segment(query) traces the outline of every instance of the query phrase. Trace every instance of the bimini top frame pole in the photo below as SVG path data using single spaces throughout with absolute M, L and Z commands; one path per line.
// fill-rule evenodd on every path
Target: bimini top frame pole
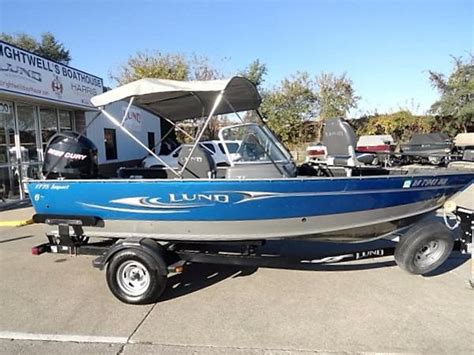
M 224 90 L 222 90 L 217 97 L 211 110 L 201 130 L 196 138 L 191 150 L 186 159 L 184 164 L 179 172 L 180 176 L 182 175 L 188 164 L 189 160 L 194 153 L 195 150 L 201 139 L 203 134 L 207 127 L 210 121 L 221 101 L 224 94 Z

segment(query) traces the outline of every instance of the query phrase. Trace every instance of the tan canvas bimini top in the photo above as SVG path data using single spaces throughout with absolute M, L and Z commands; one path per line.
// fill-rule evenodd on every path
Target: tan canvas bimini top
M 225 99 L 221 101 L 214 114 L 214 115 L 257 109 L 261 102 L 261 98 L 254 84 L 244 77 L 233 77 L 226 80 L 196 81 L 179 81 L 147 78 L 138 80 L 93 97 L 90 102 L 96 107 L 103 107 L 114 102 L 134 98 L 133 105 L 144 109 L 159 116 L 167 118 L 173 121 L 178 121 L 186 119 L 203 117 L 209 115 L 219 94 L 223 91 Z

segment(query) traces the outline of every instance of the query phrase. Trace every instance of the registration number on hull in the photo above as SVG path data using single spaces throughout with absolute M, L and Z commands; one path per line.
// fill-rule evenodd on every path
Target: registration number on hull
M 403 184 L 403 188 L 418 187 L 428 187 L 439 186 L 443 186 L 448 184 L 448 178 L 426 178 L 428 179 L 423 179 L 405 180 Z

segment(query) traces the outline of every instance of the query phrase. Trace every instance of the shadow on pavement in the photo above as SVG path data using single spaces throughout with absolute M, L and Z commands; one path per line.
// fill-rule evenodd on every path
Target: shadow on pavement
M 315 271 L 358 271 L 391 267 L 397 266 L 394 259 L 388 260 L 384 259 L 380 261 L 372 259 L 366 262 L 361 261 L 353 262 L 327 263 L 312 263 L 284 262 L 274 266 L 256 260 L 251 266 L 193 263 L 184 268 L 183 273 L 169 277 L 167 287 L 160 300 L 165 301 L 180 297 L 208 287 L 230 278 L 249 276 L 256 272 L 260 267 L 277 269 Z M 386 248 L 395 245 L 392 241 L 383 240 L 360 244 L 341 244 L 301 241 L 282 241 L 270 241 L 260 249 L 262 253 L 278 254 L 283 257 L 296 257 L 301 260 L 316 260 L 324 257 L 331 253 L 336 254 L 350 253 L 359 250 L 377 248 Z M 450 258 L 436 270 L 422 277 L 433 277 L 451 271 L 466 262 L 470 258 L 458 252 L 454 252 Z
M 17 237 L 13 238 L 0 240 L 0 244 L 5 243 L 17 241 L 25 239 L 27 239 L 35 237 L 34 235 L 28 235 L 26 236 Z
M 190 294 L 213 285 L 230 278 L 243 277 L 251 275 L 257 271 L 260 267 L 210 264 L 193 263 L 184 269 L 183 273 L 174 275 L 168 279 L 167 287 L 160 299 L 160 302 L 169 300 Z M 276 267 L 271 267 L 280 269 L 293 270 L 320 271 L 352 271 L 363 270 L 387 267 L 392 267 L 396 265 L 394 261 L 379 262 L 363 264 L 335 265 L 337 264 L 325 265 L 321 264 L 317 265 L 292 265 Z M 266 265 L 265 268 L 270 268 Z
M 187 267 L 183 273 L 171 276 L 168 280 L 167 287 L 160 299 L 161 302 L 183 296 L 211 286 L 226 279 L 230 278 L 246 276 L 250 275 L 257 271 L 258 267 L 244 267 L 229 265 L 205 264 L 192 264 L 194 265 Z
M 451 271 L 457 268 L 470 260 L 471 257 L 469 255 L 463 254 L 457 251 L 456 251 L 451 254 L 451 255 L 441 266 L 429 273 L 422 275 L 424 277 L 432 277 L 440 275 Z
M 226 279 L 251 275 L 257 271 L 259 267 L 292 270 L 323 271 L 355 271 L 396 266 L 395 260 L 374 261 L 363 263 L 335 263 L 331 264 L 313 263 L 301 263 L 294 260 L 315 260 L 326 256 L 330 253 L 348 253 L 365 248 L 363 244 L 351 245 L 335 245 L 331 243 L 300 241 L 287 241 L 283 240 L 268 242 L 258 250 L 264 254 L 279 254 L 282 258 L 289 257 L 292 262 L 278 262 L 276 266 L 268 265 L 268 261 L 260 263 L 258 259 L 254 259 L 254 263 L 250 266 L 194 263 L 185 267 L 183 273 L 169 277 L 167 287 L 160 300 L 165 301 L 183 296 L 211 286 Z M 389 247 L 394 243 L 387 241 L 377 242 L 370 244 L 367 248 Z
M 31 207 L 31 201 L 28 199 L 25 199 L 21 200 L 10 200 L 0 201 L 0 212 L 4 211 L 8 211 L 10 210 Z

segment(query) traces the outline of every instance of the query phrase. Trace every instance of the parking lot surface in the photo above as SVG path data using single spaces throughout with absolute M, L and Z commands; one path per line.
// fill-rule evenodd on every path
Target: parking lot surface
M 18 228 L 0 228 L 0 353 L 85 353 L 136 354 L 140 353 L 277 354 L 323 352 L 427 352 L 472 353 L 474 334 L 474 291 L 468 287 L 466 281 L 471 273 L 469 259 L 455 253 L 442 268 L 428 276 L 413 276 L 399 269 L 391 257 L 328 265 L 316 265 L 306 270 L 283 268 L 277 269 L 197 264 L 189 265 L 183 274 L 170 277 L 168 287 L 159 303 L 145 306 L 126 305 L 115 299 L 107 288 L 104 273 L 91 267 L 92 257 L 56 255 L 31 256 L 30 247 L 46 241 L 42 226 L 33 224 Z M 274 245 L 283 250 L 317 254 L 320 244 L 298 242 L 279 242 Z

